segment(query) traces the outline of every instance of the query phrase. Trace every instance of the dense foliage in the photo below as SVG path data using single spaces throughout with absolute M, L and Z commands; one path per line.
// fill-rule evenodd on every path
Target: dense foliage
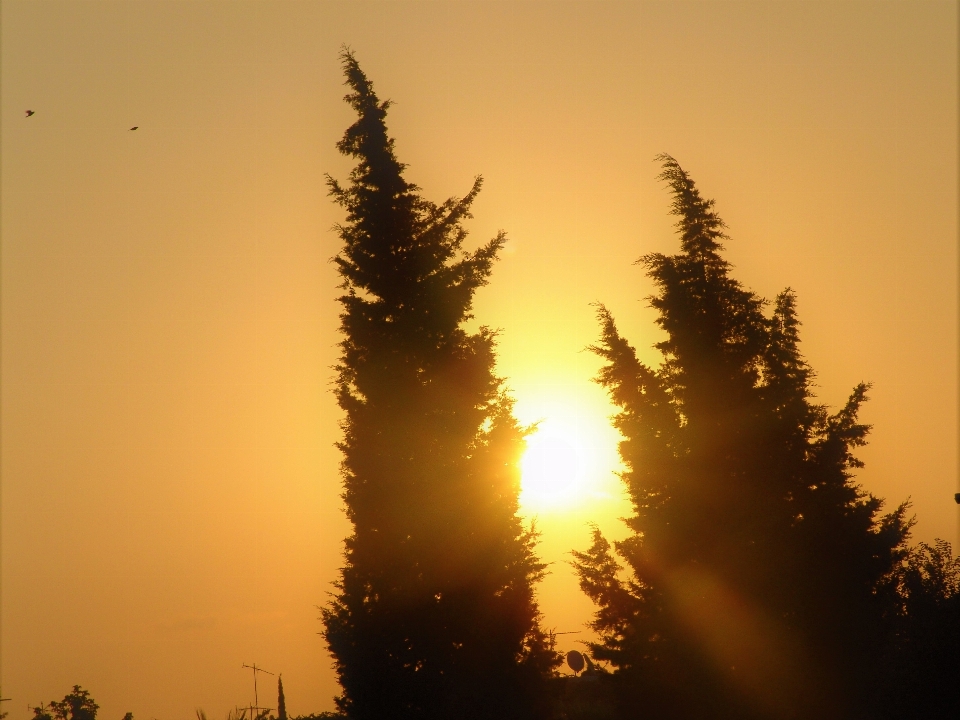
M 937 718 L 960 717 L 960 592 L 960 557 L 953 557 L 949 543 L 938 539 L 932 546 L 922 542 L 912 550 L 895 575 L 897 584 L 896 607 L 889 617 L 889 641 L 885 649 L 883 683 L 877 694 L 880 708 L 877 718 Z
M 681 245 L 677 255 L 649 254 L 640 260 L 659 290 L 650 300 L 666 338 L 655 346 L 664 358 L 658 369 L 645 365 L 618 330 L 611 312 L 600 306 L 601 340 L 592 349 L 606 361 L 598 378 L 619 410 L 613 421 L 622 435 L 623 478 L 635 510 L 627 522 L 633 534 L 613 547 L 596 531 L 591 549 L 574 554 L 582 588 L 599 606 L 593 627 L 603 635 L 592 654 L 615 666 L 619 706 L 622 717 L 669 718 L 849 718 L 882 716 L 884 678 L 899 661 L 889 660 L 892 617 L 906 617 L 902 589 L 915 576 L 902 574 L 910 559 L 906 543 L 910 526 L 905 504 L 883 516 L 881 500 L 863 491 L 855 482 L 855 448 L 864 444 L 869 428 L 857 420 L 869 386 L 857 385 L 844 407 L 832 414 L 813 400 L 811 369 L 801 357 L 794 293 L 782 291 L 768 315 L 765 301 L 739 285 L 722 256 L 725 225 L 674 158 L 662 155 L 663 179 L 671 190 Z
M 437 205 L 421 197 L 416 186 L 406 181 L 384 122 L 390 103 L 380 101 L 351 53 L 341 56 L 350 93 L 345 99 L 359 116 L 338 144 L 340 152 L 357 160 L 347 187 L 328 177 L 331 196 L 346 212 L 346 221 L 338 229 L 344 247 L 335 260 L 342 278 L 341 351 L 335 390 L 343 412 L 342 471 L 346 509 L 354 530 L 345 543 L 345 562 L 334 599 L 323 611 L 326 637 L 344 693 L 336 701 L 347 717 L 359 720 L 418 718 L 536 718 L 544 715 L 544 684 L 557 659 L 538 623 L 539 615 L 532 587 L 545 568 L 533 554 L 534 538 L 518 519 L 519 464 L 525 433 L 512 416 L 512 402 L 494 372 L 495 334 L 487 328 L 467 333 L 474 291 L 487 283 L 494 261 L 506 238 L 501 234 L 472 253 L 463 249 L 470 208 L 481 186 L 479 177 L 466 197 Z

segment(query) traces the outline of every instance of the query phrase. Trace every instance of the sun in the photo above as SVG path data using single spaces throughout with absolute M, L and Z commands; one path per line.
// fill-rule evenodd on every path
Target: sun
M 520 500 L 521 505 L 527 513 L 551 512 L 568 509 L 603 499 L 609 494 L 616 459 L 610 456 L 616 451 L 603 424 L 594 423 L 583 417 L 566 418 L 554 416 L 542 419 L 538 424 L 537 429 L 527 440 L 527 449 L 521 461 L 522 482 Z
M 523 481 L 523 491 L 525 495 L 538 498 L 541 502 L 545 500 L 567 501 L 577 490 L 582 481 L 583 452 L 576 438 L 564 433 L 553 431 L 540 431 L 531 437 L 521 464 Z

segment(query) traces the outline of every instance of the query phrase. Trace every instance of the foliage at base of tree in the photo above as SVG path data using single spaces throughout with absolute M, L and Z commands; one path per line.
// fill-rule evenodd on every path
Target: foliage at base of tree
M 474 291 L 486 284 L 505 237 L 502 233 L 472 253 L 463 248 L 471 206 L 482 184 L 479 177 L 466 197 L 435 204 L 423 198 L 416 186 L 406 181 L 384 122 L 390 102 L 381 102 L 351 53 L 346 50 L 341 57 L 350 92 L 345 99 L 359 116 L 337 148 L 358 162 L 346 187 L 328 177 L 331 196 L 346 212 L 346 222 L 337 228 L 344 248 L 334 260 L 342 277 L 341 354 L 334 388 L 342 411 L 343 496 L 353 532 L 345 541 L 344 565 L 333 600 L 323 610 L 324 632 L 343 691 L 337 706 L 352 720 L 538 718 L 548 713 L 546 682 L 560 659 L 541 629 L 533 587 L 546 567 L 534 556 L 535 535 L 518 518 L 519 466 L 526 430 L 517 424 L 501 378 L 494 375 L 495 333 L 484 327 L 471 335 L 462 326 L 470 319 Z
M 897 607 L 888 620 L 890 635 L 884 656 L 884 681 L 878 691 L 881 701 L 879 718 L 935 718 L 960 717 L 960 557 L 953 557 L 949 542 L 938 540 L 932 546 L 922 542 L 912 550 L 896 574 L 897 590 Z
M 560 676 L 554 679 L 555 720 L 617 720 L 618 716 L 610 674 L 593 670 L 585 672 L 578 677 Z
M 832 413 L 813 400 L 813 372 L 801 356 L 795 295 L 788 287 L 770 306 L 731 277 L 731 266 L 722 257 L 725 224 L 678 163 L 664 154 L 662 179 L 671 189 L 682 249 L 677 255 L 649 254 L 640 260 L 659 290 L 649 301 L 667 338 L 656 345 L 664 360 L 657 369 L 642 363 L 606 308 L 598 307 L 602 339 L 591 349 L 606 361 L 598 378 L 619 410 L 613 422 L 622 435 L 623 478 L 634 508 L 626 522 L 633 534 L 613 546 L 596 530 L 591 549 L 574 553 L 581 586 L 598 606 L 593 626 L 602 636 L 591 652 L 614 666 L 619 711 L 623 718 L 879 718 L 886 696 L 880 689 L 892 672 L 906 673 L 908 653 L 938 652 L 919 618 L 926 613 L 938 624 L 952 611 L 944 605 L 911 599 L 910 587 L 928 587 L 950 553 L 940 545 L 910 555 L 906 543 L 911 525 L 906 503 L 883 515 L 882 503 L 855 482 L 856 448 L 865 444 L 869 428 L 857 419 L 870 386 L 858 384 L 841 410 Z M 896 635 L 900 650 L 890 651 L 891 622 L 905 622 Z M 916 686 L 930 687 L 929 676 Z

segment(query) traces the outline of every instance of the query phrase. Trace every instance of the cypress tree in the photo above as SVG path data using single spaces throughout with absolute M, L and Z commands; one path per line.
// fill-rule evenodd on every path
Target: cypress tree
M 357 160 L 346 187 L 328 176 L 330 195 L 346 212 L 346 221 L 337 228 L 344 247 L 334 260 L 342 277 L 340 354 L 335 389 L 344 416 L 340 443 L 344 501 L 353 532 L 345 541 L 344 563 L 333 599 L 323 610 L 324 632 L 343 691 L 337 702 L 341 712 L 357 720 L 420 718 L 536 718 L 544 715 L 544 685 L 558 658 L 540 627 L 533 586 L 545 570 L 534 554 L 535 537 L 518 519 L 519 462 L 526 432 L 512 416 L 512 401 L 495 371 L 495 333 L 486 327 L 467 332 L 475 290 L 486 284 L 505 237 L 502 232 L 475 251 L 464 250 L 465 222 L 482 183 L 478 177 L 465 197 L 435 204 L 420 196 L 418 187 L 406 181 L 384 121 L 391 103 L 381 102 L 350 50 L 341 57 L 349 93 L 345 99 L 359 116 L 337 145 L 340 152 Z
M 287 715 L 286 710 L 285 699 L 282 682 L 282 675 L 278 677 L 278 703 L 277 708 L 278 716 L 278 720 L 287 720 Z
M 739 285 L 722 255 L 725 224 L 675 159 L 661 154 L 662 179 L 671 189 L 681 246 L 678 255 L 648 254 L 640 260 L 659 291 L 650 299 L 666 338 L 655 346 L 664 357 L 659 369 L 646 366 L 619 332 L 611 312 L 600 306 L 601 340 L 592 349 L 606 361 L 598 377 L 619 410 L 613 421 L 622 435 L 623 478 L 635 511 L 626 521 L 633 534 L 613 547 L 597 530 L 590 550 L 574 553 L 582 589 L 599 605 L 594 626 L 603 639 L 592 647 L 594 656 L 614 664 L 622 716 L 660 718 L 869 717 L 884 615 L 889 612 L 893 573 L 904 556 L 909 527 L 904 506 L 881 517 L 881 502 L 855 484 L 855 447 L 863 445 L 869 428 L 856 418 L 869 386 L 858 384 L 845 406 L 833 415 L 812 399 L 813 372 L 801 357 L 795 295 L 788 289 L 779 295 L 769 316 L 765 301 Z

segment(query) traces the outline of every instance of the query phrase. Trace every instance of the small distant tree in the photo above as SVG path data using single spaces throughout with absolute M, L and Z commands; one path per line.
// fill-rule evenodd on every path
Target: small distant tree
M 655 346 L 664 358 L 658 369 L 642 363 L 606 308 L 600 307 L 601 341 L 592 348 L 605 362 L 598 378 L 619 410 L 613 422 L 621 434 L 622 477 L 632 501 L 631 536 L 613 546 L 596 530 L 592 548 L 575 554 L 581 586 L 598 606 L 594 627 L 603 636 L 591 653 L 615 666 L 622 716 L 652 718 L 851 718 L 873 716 L 885 618 L 896 603 L 895 572 L 906 552 L 906 505 L 881 516 L 882 501 L 858 487 L 853 472 L 862 465 L 852 452 L 864 444 L 869 428 L 857 420 L 869 386 L 860 383 L 840 411 L 831 414 L 813 399 L 811 370 L 799 352 L 799 325 L 792 290 L 781 292 L 768 315 L 765 302 L 734 279 L 722 255 L 725 224 L 675 159 L 663 154 L 661 176 L 671 189 L 681 246 L 678 255 L 648 254 L 640 260 L 658 289 L 650 301 L 666 338 Z
M 95 720 L 99 707 L 87 691 L 83 689 L 78 685 L 74 685 L 72 690 L 62 700 L 33 708 L 34 720 Z M 132 714 L 128 714 L 132 719 Z
M 506 239 L 502 233 L 473 252 L 463 249 L 471 206 L 481 187 L 479 177 L 466 197 L 433 204 L 405 179 L 384 122 L 390 102 L 381 102 L 351 52 L 342 52 L 349 104 L 359 116 L 337 147 L 357 162 L 347 187 L 328 177 L 331 196 L 346 212 L 346 222 L 337 228 L 344 247 L 335 259 L 342 280 L 340 357 L 335 388 L 342 411 L 343 497 L 353 530 L 345 543 L 344 564 L 333 601 L 323 609 L 324 632 L 343 691 L 336 704 L 352 720 L 539 718 L 546 714 L 547 678 L 559 659 L 541 629 L 533 587 L 545 570 L 534 554 L 535 537 L 518 518 L 519 464 L 525 433 L 512 415 L 513 404 L 495 370 L 495 333 L 486 327 L 467 332 L 475 290 L 488 283 L 493 263 Z
M 285 699 L 282 682 L 282 675 L 278 677 L 278 704 L 277 708 L 278 716 L 278 720 L 287 720 Z

